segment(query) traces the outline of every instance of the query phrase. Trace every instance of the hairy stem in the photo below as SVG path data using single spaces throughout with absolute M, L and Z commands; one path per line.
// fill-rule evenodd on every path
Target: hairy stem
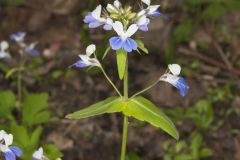
M 125 160 L 126 150 L 127 142 L 128 126 L 128 116 L 124 115 L 123 128 L 122 144 L 121 153 L 121 160 Z M 124 100 L 128 100 L 128 62 L 126 62 L 126 66 L 124 78 Z
M 159 83 L 159 80 L 156 81 L 152 84 L 144 89 L 136 93 L 132 96 L 130 97 L 133 98 L 147 91 L 152 88 Z
M 118 94 L 121 98 L 122 96 L 122 95 L 118 89 L 114 84 L 106 73 L 102 66 L 100 66 L 101 69 L 104 75 L 109 82 Z

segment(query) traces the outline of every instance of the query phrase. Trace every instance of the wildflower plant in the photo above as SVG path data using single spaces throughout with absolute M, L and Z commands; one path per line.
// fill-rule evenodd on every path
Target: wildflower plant
M 170 119 L 157 107 L 149 100 L 139 95 L 153 87 L 160 82 L 164 81 L 169 83 L 176 87 L 180 91 L 181 96 L 185 96 L 189 87 L 186 81 L 180 75 L 181 67 L 177 64 L 168 65 L 168 70 L 158 79 L 151 85 L 131 96 L 128 95 L 128 54 L 129 54 L 135 51 L 139 52 L 142 51 L 148 54 L 148 51 L 141 40 L 137 39 L 135 34 L 139 31 L 145 32 L 149 30 L 149 25 L 153 17 L 157 17 L 161 16 L 166 18 L 166 16 L 159 11 L 160 5 L 152 5 L 150 0 L 142 0 L 140 11 L 135 11 L 131 5 L 123 5 L 120 1 L 115 0 L 113 4 L 108 4 L 105 9 L 99 4 L 96 9 L 88 13 L 84 19 L 84 21 L 90 29 L 101 27 L 105 30 L 112 31 L 113 35 L 109 40 L 109 46 L 104 53 L 103 60 L 111 49 L 116 51 L 116 56 L 118 69 L 119 79 L 123 81 L 123 94 L 109 77 L 98 59 L 96 52 L 96 46 L 92 44 L 87 47 L 86 55 L 79 55 L 80 59 L 71 66 L 76 68 L 97 67 L 101 70 L 106 78 L 118 94 L 118 96 L 110 97 L 106 99 L 81 110 L 65 116 L 70 119 L 81 119 L 103 114 L 120 112 L 124 115 L 123 126 L 123 135 L 122 139 L 121 160 L 125 160 L 128 127 L 129 123 L 128 118 L 131 117 L 135 118 L 141 121 L 145 121 L 156 127 L 161 129 L 176 139 L 180 138 L 179 137 L 178 131 Z
M 25 39 L 27 33 L 23 32 L 18 32 L 10 35 L 10 40 L 14 43 L 12 44 L 17 44 L 17 50 L 15 55 L 11 57 L 10 50 L 11 46 L 9 42 L 5 41 L 0 42 L 0 60 L 4 62 L 5 59 L 8 59 L 9 61 L 14 58 L 17 58 L 18 65 L 6 71 L 6 78 L 11 79 L 16 86 L 17 97 L 14 92 L 10 90 L 4 91 L 0 91 L 0 121 L 2 122 L 0 125 L 0 129 L 5 129 L 0 131 L 0 159 L 11 160 L 21 159 L 30 160 L 33 158 L 33 152 L 39 147 L 40 143 L 46 151 L 45 155 L 47 156 L 49 160 L 54 160 L 62 156 L 62 155 L 54 145 L 48 144 L 41 144 L 41 135 L 43 132 L 43 124 L 50 122 L 51 115 L 48 106 L 48 93 L 29 93 L 24 86 L 24 77 L 26 72 L 30 70 L 29 63 L 32 63 L 32 57 L 40 58 L 40 51 L 36 49 L 37 42 L 27 43 Z M 12 134 L 7 134 L 5 130 L 10 133 Z M 43 160 L 44 158 L 38 159 Z

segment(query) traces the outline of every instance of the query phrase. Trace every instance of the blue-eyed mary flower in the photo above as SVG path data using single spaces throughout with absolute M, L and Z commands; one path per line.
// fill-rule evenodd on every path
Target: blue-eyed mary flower
M 25 43 L 25 39 L 26 33 L 24 32 L 17 32 L 15 33 L 10 35 L 10 39 L 16 42 L 20 47 L 23 52 L 29 55 L 34 56 L 40 56 L 40 52 L 36 49 L 35 48 L 36 44 L 37 46 L 37 42 L 33 42 L 29 44 L 27 44 Z M 20 53 L 22 53 L 21 51 Z
M 8 42 L 4 41 L 0 42 L 0 59 L 6 58 L 10 58 L 10 55 L 8 51 L 7 51 L 9 47 L 9 46 Z
M 155 17 L 160 16 L 163 14 L 158 11 L 158 10 L 160 6 L 161 5 L 151 5 L 151 0 L 142 0 L 142 2 L 146 4 L 148 7 L 145 9 L 139 12 L 138 15 L 141 16 L 144 14 Z
M 88 14 L 84 19 L 84 23 L 85 23 L 89 24 L 89 28 L 96 28 L 104 24 L 103 29 L 107 30 L 111 30 L 112 29 L 112 25 L 113 21 L 111 18 L 105 18 L 101 17 L 102 10 L 102 6 L 100 5 L 98 5 L 94 11 L 88 13 Z
M 148 16 L 144 15 L 140 17 L 139 16 L 139 20 L 138 18 L 136 23 L 138 26 L 139 30 L 144 31 L 144 32 L 148 31 L 148 26 L 150 22 L 150 19 L 146 17 Z
M 138 28 L 139 27 L 135 24 L 132 24 L 129 28 L 125 30 L 123 24 L 119 21 L 115 21 L 117 22 L 113 23 L 113 28 L 116 32 L 119 35 L 117 36 L 111 37 L 109 41 L 111 46 L 113 50 L 117 50 L 122 49 L 126 50 L 128 52 L 132 52 L 133 50 L 137 50 L 138 44 L 131 38 L 130 37 L 137 32 Z
M 15 146 L 11 146 L 11 145 L 13 141 L 13 136 L 12 134 L 8 134 L 3 130 L 1 130 L 0 133 L 0 152 L 4 153 L 3 154 L 4 159 L 7 160 L 15 160 L 22 155 L 22 153 L 21 149 Z
M 84 56 L 83 54 L 79 55 L 80 59 L 81 60 L 79 60 L 69 67 L 72 67 L 83 68 L 91 66 L 94 67 L 99 67 L 100 65 L 99 61 L 95 58 L 91 58 L 92 54 L 96 51 L 96 46 L 93 44 L 92 44 L 88 46 L 86 50 L 86 54 Z
M 181 72 L 181 68 L 180 65 L 176 64 L 170 64 L 169 66 L 168 64 L 168 69 L 171 71 L 165 74 L 160 77 L 160 81 L 164 81 L 167 82 L 171 84 L 179 90 L 181 96 L 186 96 L 187 91 L 190 87 L 189 86 L 183 77 L 179 76 L 180 72 Z

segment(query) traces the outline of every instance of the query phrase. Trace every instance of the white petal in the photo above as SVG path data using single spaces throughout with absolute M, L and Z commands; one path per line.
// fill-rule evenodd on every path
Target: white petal
M 160 79 L 162 81 L 168 82 L 169 83 L 173 85 L 174 86 L 176 86 L 177 80 L 180 78 L 176 76 L 171 74 L 165 74 L 161 76 Z
M 142 0 L 142 2 L 149 6 L 151 4 L 151 0 Z
M 121 3 L 117 0 L 114 1 L 114 6 L 119 9 L 121 7 Z
M 144 14 L 144 16 L 142 16 L 138 19 L 137 24 L 138 25 L 143 25 L 147 23 L 147 18 Z
M 137 24 L 132 24 L 128 29 L 126 33 L 124 34 L 128 37 L 130 37 L 137 32 L 138 28 Z
M 1 130 L 0 133 L 0 142 L 6 134 L 7 133 L 3 130 Z
M 91 64 L 90 63 L 89 60 L 90 60 L 89 56 L 85 55 L 79 55 L 79 56 L 83 62 L 87 65 Z
M 152 5 L 147 8 L 148 12 L 148 14 L 152 14 L 153 12 L 157 11 L 160 6 L 161 5 Z
M 97 19 L 100 19 L 102 7 L 101 5 L 98 5 L 94 11 L 92 12 L 92 16 Z
M 3 137 L 4 139 L 6 147 L 7 146 L 11 145 L 13 141 L 13 135 L 11 134 L 7 134 Z
M 119 21 L 115 21 L 117 22 L 113 23 L 113 28 L 119 36 L 124 36 L 123 24 Z
M 8 42 L 4 41 L 2 41 L 0 45 L 1 46 L 1 50 L 4 51 L 9 48 L 9 46 Z
M 89 45 L 86 49 L 86 55 L 89 57 L 95 52 L 96 48 L 97 47 L 93 44 Z
M 42 159 L 43 153 L 43 149 L 41 146 L 38 150 L 33 153 L 33 158 L 38 159 Z
M 181 71 L 181 66 L 177 64 L 169 64 L 168 67 L 172 74 L 175 75 L 179 75 Z

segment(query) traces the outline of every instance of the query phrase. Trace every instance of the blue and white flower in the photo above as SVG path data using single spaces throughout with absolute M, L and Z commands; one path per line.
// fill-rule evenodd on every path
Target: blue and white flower
M 26 33 L 24 32 L 18 32 L 10 35 L 10 39 L 18 43 L 18 44 L 21 48 L 23 50 L 19 53 L 23 54 L 21 53 L 23 52 L 32 56 L 40 56 L 40 52 L 36 49 L 35 48 L 36 44 L 37 46 L 37 42 L 35 42 L 28 44 L 25 43 L 25 39 Z
M 19 43 L 24 42 L 24 41 L 26 34 L 25 32 L 17 32 L 15 33 L 10 35 L 10 39 Z
M 24 52 L 30 55 L 35 56 L 40 56 L 40 54 L 39 50 L 35 49 L 35 48 L 37 44 L 37 42 L 32 42 L 34 43 L 31 43 L 24 48 Z
M 84 19 L 84 23 L 88 23 L 89 24 L 89 28 L 96 28 L 102 25 L 104 25 L 103 29 L 107 30 L 111 30 L 112 28 L 112 23 L 113 23 L 112 19 L 108 18 L 104 19 L 106 18 L 101 17 L 102 7 L 101 5 L 98 5 L 94 11 L 88 13 L 88 14 Z
M 113 23 L 113 28 L 116 32 L 118 35 L 119 36 L 111 37 L 109 41 L 112 49 L 115 50 L 123 49 L 127 51 L 128 52 L 132 52 L 133 50 L 137 50 L 138 45 L 137 44 L 132 38 L 129 38 L 137 32 L 138 28 L 137 24 L 133 24 L 126 30 L 124 30 L 123 24 L 119 21 L 115 21 L 117 22 Z
M 0 133 L 0 152 L 2 152 L 5 160 L 15 160 L 22 155 L 22 152 L 20 148 L 16 146 L 9 146 L 12 144 L 13 140 L 13 136 L 12 134 L 8 134 L 3 130 L 1 130 Z
M 3 40 L 0 44 L 0 59 L 6 58 L 10 58 L 11 57 L 8 51 L 9 46 L 8 42 L 4 41 Z
M 138 15 L 141 16 L 145 14 L 151 16 L 156 17 L 164 15 L 160 12 L 158 10 L 160 6 L 161 5 L 151 5 L 151 0 L 142 0 L 142 2 L 146 4 L 148 7 L 145 9 L 139 12 Z
M 84 55 L 79 55 L 79 56 L 81 60 L 79 60 L 69 67 L 72 67 L 83 68 L 91 66 L 94 67 L 100 67 L 100 65 L 99 61 L 95 58 L 91 58 L 92 54 L 96 51 L 96 46 L 93 44 L 92 44 L 88 46 L 86 50 L 86 54 Z
M 144 15 L 142 16 L 138 19 L 136 23 L 138 26 L 139 30 L 144 31 L 144 32 L 148 31 L 148 26 L 150 22 L 150 19 L 145 16 L 147 15 Z
M 183 77 L 179 76 L 180 72 L 181 72 L 181 68 L 180 65 L 176 64 L 172 64 L 168 65 L 168 67 L 170 71 L 170 72 L 165 74 L 160 77 L 160 81 L 164 81 L 169 83 L 171 84 L 179 90 L 181 96 L 186 96 L 187 91 L 190 87 L 189 86 Z

